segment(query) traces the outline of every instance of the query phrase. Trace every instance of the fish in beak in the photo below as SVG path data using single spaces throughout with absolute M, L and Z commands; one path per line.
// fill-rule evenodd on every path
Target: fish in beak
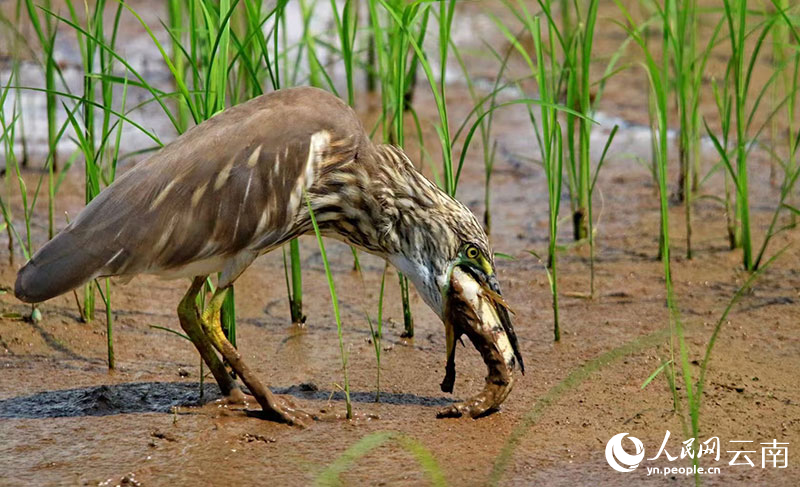
M 480 353 L 488 369 L 485 388 L 482 392 L 470 400 L 452 405 L 438 413 L 438 417 L 457 417 L 464 416 L 477 417 L 496 410 L 509 394 L 513 385 L 513 371 L 517 363 L 524 375 L 524 364 L 519 350 L 518 343 L 509 315 L 510 308 L 503 298 L 495 275 L 470 266 L 453 266 L 445 293 L 444 321 L 446 333 L 446 373 L 440 388 L 445 392 L 452 392 L 455 379 L 455 344 L 465 334 Z

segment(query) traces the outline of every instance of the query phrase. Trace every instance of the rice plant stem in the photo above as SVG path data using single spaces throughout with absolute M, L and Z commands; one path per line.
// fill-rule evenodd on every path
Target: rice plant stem
M 107 356 L 108 368 L 112 370 L 115 369 L 115 356 L 113 340 L 113 313 L 111 305 L 111 287 L 110 278 L 105 278 L 105 287 L 106 289 L 104 299 L 105 300 L 107 333 Z
M 347 354 L 344 347 L 343 331 L 338 300 L 335 285 L 330 267 L 321 233 L 310 200 L 306 194 L 306 203 L 314 230 L 321 255 L 329 288 L 334 315 L 336 321 L 342 367 L 344 378 L 344 389 L 346 404 L 346 416 L 348 420 L 353 418 L 350 394 L 348 371 L 348 363 Z
M 299 243 L 297 239 L 293 239 L 290 243 L 291 280 L 290 310 L 292 322 L 298 325 L 304 324 L 305 319 L 303 312 L 303 298 L 302 275 L 299 250 Z

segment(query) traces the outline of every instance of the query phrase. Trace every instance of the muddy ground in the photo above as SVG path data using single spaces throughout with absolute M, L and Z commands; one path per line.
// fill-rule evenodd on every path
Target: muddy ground
M 42 304 L 43 320 L 35 324 L 18 318 L 30 310 L 7 292 L 0 300 L 0 485 L 307 485 L 319 480 L 341 454 L 372 433 L 394 431 L 415 439 L 432 453 L 449 485 L 482 485 L 493 479 L 503 485 L 690 485 L 694 480 L 686 475 L 648 476 L 646 467 L 688 467 L 689 459 L 644 461 L 633 473 L 618 473 L 607 464 L 605 450 L 609 438 L 624 431 L 642 441 L 648 458 L 656 454 L 668 429 L 672 433 L 665 450 L 675 456 L 687 436 L 663 374 L 642 390 L 641 385 L 669 354 L 662 264 L 655 259 L 658 245 L 658 203 L 650 174 L 631 155 L 647 156 L 645 80 L 639 71 L 611 83 L 601 107 L 607 117 L 625 122 L 598 181 L 597 296 L 589 300 L 588 248 L 572 248 L 560 253 L 562 341 L 554 344 L 548 280 L 541 263 L 526 250 L 545 251 L 547 234 L 546 184 L 540 166 L 531 161 L 533 135 L 524 111 L 507 110 L 496 119 L 499 161 L 493 179 L 493 243 L 495 250 L 516 256 L 517 261 L 498 260 L 499 278 L 516 313 L 515 323 L 527 369 L 499 413 L 480 419 L 435 419 L 437 409 L 481 390 L 485 368 L 471 345 L 458 351 L 455 395 L 443 394 L 439 388 L 445 366 L 443 325 L 413 292 L 416 338 L 403 340 L 399 291 L 392 273 L 387 286 L 380 401 L 375 403 L 376 361 L 364 312 L 375 314 L 383 262 L 363 255 L 366 289 L 353 269 L 348 247 L 327 241 L 342 306 L 353 402 L 360 419 L 316 423 L 306 430 L 267 422 L 215 402 L 218 393 L 209 375 L 202 401 L 199 392 L 199 357 L 190 343 L 150 325 L 180 329 L 174 310 L 188 283 L 141 277 L 113 288 L 114 334 L 118 369 L 110 373 L 105 364 L 106 340 L 102 306 L 94 323 L 81 323 L 72 294 Z M 800 234 L 796 228 L 776 236 L 767 253 L 790 247 L 741 300 L 724 323 L 710 365 L 700 421 L 701 439 L 720 438 L 721 459 L 703 456 L 700 466 L 721 468 L 719 474 L 701 476 L 707 485 L 797 485 L 800 481 L 795 449 L 800 445 L 800 325 Z M 280 252 L 261 257 L 237 282 L 238 344 L 249 365 L 280 394 L 288 394 L 305 409 L 344 411 L 338 340 L 321 259 L 313 238 L 302 239 L 306 324 L 302 329 L 290 325 Z M 723 208 L 705 198 L 694 205 L 694 259 L 684 259 L 683 207 L 672 208 L 674 280 L 694 375 L 716 321 L 747 275 L 741 268 L 741 253 L 728 248 Z M 426 485 L 432 480 L 400 441 L 390 440 L 345 464 L 339 477 L 344 485 Z M 751 162 L 752 205 L 755 241 L 760 244 L 777 198 L 766 155 L 755 152 Z M 478 145 L 470 151 L 458 196 L 480 216 L 483 211 L 483 168 Z M 82 174 L 77 167 L 64 183 L 56 203 L 59 214 L 75 215 L 82 206 Z M 501 43 L 478 4 L 465 5 L 457 31 L 472 29 Z M 762 468 L 760 442 L 790 443 L 787 469 Z M 460 121 L 472 105 L 462 82 L 448 86 L 452 118 Z M 21 255 L 10 266 L 6 249 L 0 255 L 0 285 L 12 288 Z M 598 49 L 618 44 L 621 33 L 610 21 L 599 23 Z M 42 244 L 46 231 L 46 207 L 40 203 L 34 222 L 35 242 Z M 429 96 L 421 92 L 417 99 L 422 118 L 431 121 L 436 116 Z M 753 466 L 729 465 L 734 450 L 752 450 Z M 374 101 L 365 97 L 358 103 L 365 120 L 374 117 Z M 721 178 L 712 177 L 702 192 L 721 195 Z M 602 125 L 593 140 L 601 146 L 611 126 Z M 716 161 L 712 148 L 704 145 L 705 169 Z M 425 124 L 429 148 L 437 147 L 431 122 Z M 32 169 L 24 174 L 30 188 L 40 175 Z M 492 64 L 477 55 L 476 70 Z M 563 242 L 569 242 L 569 225 L 563 224 Z

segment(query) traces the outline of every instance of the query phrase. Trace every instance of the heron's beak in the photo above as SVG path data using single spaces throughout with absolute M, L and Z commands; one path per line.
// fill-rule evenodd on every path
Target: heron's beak
M 493 272 L 488 273 L 467 265 L 455 265 L 450 274 L 449 284 L 445 292 L 444 320 L 446 332 L 446 349 L 447 353 L 446 374 L 440 388 L 445 392 L 452 392 L 455 379 L 455 343 L 462 335 L 466 335 L 480 353 L 488 369 L 487 384 L 483 392 L 466 403 L 459 403 L 441 412 L 440 416 L 458 416 L 465 414 L 475 417 L 496 408 L 504 401 L 511 389 L 513 382 L 512 372 L 517 362 L 523 368 L 517 340 L 510 318 L 508 305 L 502 297 L 496 277 Z
M 519 348 L 518 340 L 511 321 L 510 314 L 514 313 L 511 308 L 502 296 L 502 293 L 495 273 L 493 272 L 487 276 L 483 286 L 483 290 L 493 301 L 503 328 L 507 335 L 515 357 L 524 376 L 524 363 Z

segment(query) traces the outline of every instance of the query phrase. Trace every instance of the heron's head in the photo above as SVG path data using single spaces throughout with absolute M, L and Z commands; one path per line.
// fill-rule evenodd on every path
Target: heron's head
M 418 205 L 400 217 L 401 225 L 398 229 L 401 252 L 389 258 L 413 283 L 428 305 L 438 314 L 445 324 L 447 335 L 448 368 L 452 368 L 453 343 L 463 334 L 467 335 L 486 360 L 486 353 L 476 341 L 474 332 L 486 334 L 495 350 L 505 349 L 507 366 L 512 367 L 517 363 L 524 372 L 524 367 L 507 305 L 503 298 L 497 276 L 494 258 L 486 233 L 471 211 L 459 202 L 437 190 L 435 196 L 430 194 L 431 205 Z M 480 308 L 487 305 L 493 308 L 492 313 Z

